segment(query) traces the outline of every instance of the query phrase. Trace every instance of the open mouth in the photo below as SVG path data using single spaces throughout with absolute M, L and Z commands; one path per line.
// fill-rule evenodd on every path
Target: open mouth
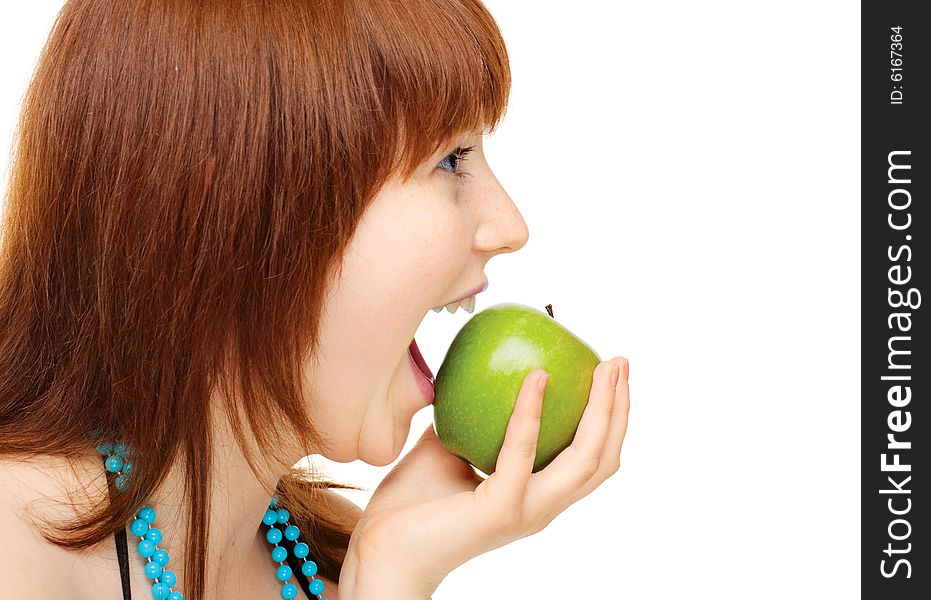
M 432 390 L 435 383 L 435 377 L 425 360 L 414 337 L 411 341 L 408 348 L 411 360 L 414 366 L 420 371 L 428 385 L 421 385 L 422 389 L 426 392 L 430 392 L 428 395 L 432 396 Z M 438 307 L 433 307 L 434 312 L 438 312 L 444 308 L 450 313 L 456 313 L 460 307 L 467 312 L 471 313 L 474 309 L 476 296 L 488 288 L 488 281 L 486 278 L 482 284 L 475 287 L 466 295 L 445 305 Z

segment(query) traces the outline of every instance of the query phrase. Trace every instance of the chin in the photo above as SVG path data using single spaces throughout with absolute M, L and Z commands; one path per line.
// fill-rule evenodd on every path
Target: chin
M 389 465 L 398 459 L 400 455 L 407 437 L 404 431 L 399 431 L 388 440 L 372 449 L 374 452 L 366 452 L 365 449 L 360 449 L 360 454 L 359 459 L 368 464 L 379 467 Z
M 380 467 L 389 465 L 397 459 L 400 453 L 391 452 L 389 453 L 378 453 L 372 456 L 364 455 L 366 456 L 360 456 L 359 459 L 372 466 Z

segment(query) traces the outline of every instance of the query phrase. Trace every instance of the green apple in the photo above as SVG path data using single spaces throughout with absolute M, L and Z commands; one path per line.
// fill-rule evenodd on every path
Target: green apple
M 488 475 L 493 473 L 521 385 L 526 375 L 537 367 L 549 373 L 543 400 L 541 421 L 533 472 L 541 470 L 572 442 L 588 401 L 594 369 L 602 361 L 592 348 L 553 318 L 550 304 L 546 307 L 548 313 L 518 303 L 504 303 L 492 306 L 475 314 L 456 335 L 435 378 L 434 418 L 437 437 L 447 450 L 467 461 Z

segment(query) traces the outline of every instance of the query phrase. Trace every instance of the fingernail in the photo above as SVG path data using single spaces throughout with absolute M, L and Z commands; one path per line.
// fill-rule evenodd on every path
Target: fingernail
M 540 393 L 544 392 L 547 380 L 548 380 L 548 373 L 545 373 L 539 378 L 538 383 L 538 389 Z
M 613 387 L 617 387 L 616 386 L 618 382 L 620 366 L 615 363 L 613 367 L 611 376 L 610 380 Z
M 629 375 L 629 361 L 625 361 L 624 369 L 624 373 L 625 381 L 628 381 Z

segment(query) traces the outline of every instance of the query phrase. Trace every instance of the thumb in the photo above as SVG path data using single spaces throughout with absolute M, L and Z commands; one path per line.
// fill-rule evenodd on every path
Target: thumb
M 435 427 L 435 423 L 430 423 L 423 432 L 409 454 L 411 460 L 430 469 L 431 473 L 443 473 L 449 476 L 453 476 L 459 480 L 466 479 L 471 483 L 471 487 L 458 489 L 454 491 L 472 491 L 476 485 L 482 481 L 483 477 L 479 476 L 468 461 L 450 452 L 438 438 Z M 435 479 L 430 485 L 438 485 Z
M 412 451 L 418 448 L 422 449 L 433 445 L 442 446 L 436 434 L 433 423 L 430 423 L 420 436 L 412 449 Z
M 431 422 L 424 431 L 422 435 L 420 436 L 419 441 L 426 441 L 431 439 L 439 441 L 438 440 L 433 423 Z

